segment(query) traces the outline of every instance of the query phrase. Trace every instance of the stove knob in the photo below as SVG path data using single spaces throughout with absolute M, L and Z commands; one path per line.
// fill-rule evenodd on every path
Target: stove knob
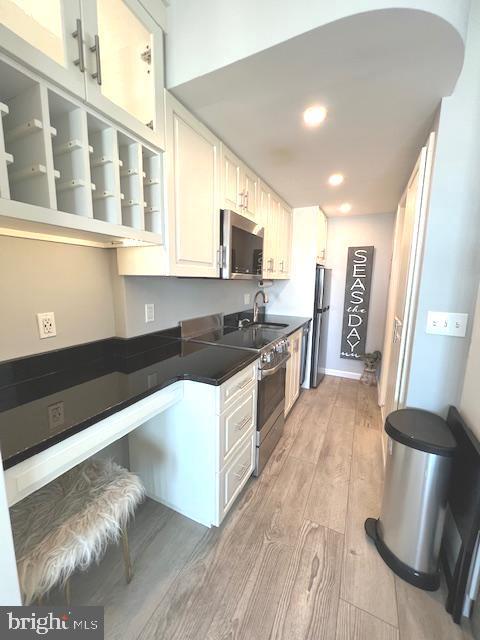
M 281 353 L 283 350 L 283 346 L 281 341 L 275 345 L 275 350 L 277 353 Z

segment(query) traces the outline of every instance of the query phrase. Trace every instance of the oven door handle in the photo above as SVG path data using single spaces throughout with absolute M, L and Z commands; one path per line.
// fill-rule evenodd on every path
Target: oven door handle
M 283 360 L 274 367 L 273 368 L 264 370 L 260 369 L 259 372 L 259 378 L 260 380 L 275 374 L 276 373 L 282 368 L 291 356 L 290 352 L 282 359 Z

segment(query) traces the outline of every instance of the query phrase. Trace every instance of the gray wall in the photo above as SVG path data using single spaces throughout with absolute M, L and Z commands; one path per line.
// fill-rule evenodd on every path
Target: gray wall
M 480 268 L 480 181 L 478 175 L 480 164 L 480 29 L 480 3 L 474 1 L 467 42 L 465 64 L 454 93 L 442 102 L 439 122 L 437 144 L 430 198 L 425 248 L 413 345 L 407 404 L 445 413 L 449 404 L 458 404 L 462 387 Z M 428 310 L 470 313 L 469 333 L 465 339 L 442 336 L 428 335 L 425 330 Z
M 0 339 L 0 360 L 37 353 L 112 336 L 115 332 L 114 310 L 110 271 L 111 267 L 111 252 L 107 250 L 24 239 L 0 237 L 0 296 L 3 312 Z M 36 313 L 54 311 L 57 333 L 56 337 L 40 340 L 37 326 Z
M 392 255 L 395 214 L 391 213 L 363 216 L 337 217 L 328 219 L 327 252 L 326 266 L 332 269 L 332 282 L 326 368 L 333 371 L 344 372 L 354 375 L 362 372 L 364 363 L 340 358 L 340 351 L 345 289 L 347 254 L 349 246 L 375 246 L 366 347 L 367 351 L 383 350 L 388 290 Z
M 117 334 L 126 337 L 143 334 L 177 325 L 179 320 L 220 312 L 228 313 L 252 307 L 253 297 L 258 288 L 256 282 L 244 281 L 230 281 L 199 279 L 187 279 L 168 277 L 126 277 L 114 276 L 115 299 L 117 322 Z M 153 303 L 155 307 L 155 322 L 145 323 L 145 303 Z M 244 303 L 244 294 L 250 294 L 249 302 Z

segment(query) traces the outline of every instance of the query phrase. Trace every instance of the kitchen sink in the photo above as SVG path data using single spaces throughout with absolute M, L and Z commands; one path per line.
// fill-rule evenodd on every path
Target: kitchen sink
M 287 324 L 271 322 L 254 322 L 247 326 L 252 326 L 256 327 L 265 328 L 278 329 L 285 328 L 289 325 Z

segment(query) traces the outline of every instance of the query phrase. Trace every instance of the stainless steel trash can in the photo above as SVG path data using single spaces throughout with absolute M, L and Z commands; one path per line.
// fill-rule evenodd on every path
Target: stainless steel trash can
M 368 518 L 365 523 L 366 532 L 375 542 L 378 551 L 388 566 L 399 576 L 417 587 L 428 590 L 437 590 L 440 584 L 439 565 L 439 554 L 444 525 L 448 484 L 452 457 L 454 453 L 456 444 L 453 436 L 445 421 L 435 414 L 420 409 L 403 409 L 391 413 L 386 419 L 385 430 L 388 435 L 388 448 L 383 499 L 379 519 Z

